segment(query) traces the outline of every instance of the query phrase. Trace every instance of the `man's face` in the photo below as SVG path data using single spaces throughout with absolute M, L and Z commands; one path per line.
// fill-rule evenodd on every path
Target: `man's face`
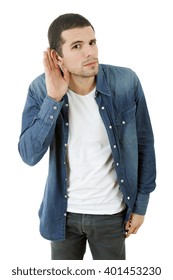
M 62 70 L 64 65 L 70 73 L 74 76 L 78 76 L 82 77 L 87 78 L 95 76 L 98 72 L 98 47 L 97 49 L 95 34 L 93 30 L 89 25 L 88 27 L 80 28 L 76 28 L 68 30 L 63 31 L 61 35 L 65 42 L 62 46 L 62 50 L 63 56 L 61 59 Z

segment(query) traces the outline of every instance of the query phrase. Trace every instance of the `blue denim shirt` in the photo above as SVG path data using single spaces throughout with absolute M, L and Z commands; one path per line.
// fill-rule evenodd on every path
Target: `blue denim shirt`
M 143 215 L 145 215 L 149 199 L 149 195 L 155 188 L 155 179 L 156 175 L 155 158 L 153 134 L 144 94 L 139 79 L 133 71 L 127 68 L 113 66 L 100 64 L 98 74 L 96 77 L 96 95 L 95 100 L 98 105 L 99 111 L 107 132 L 111 148 L 118 180 L 125 201 L 127 205 L 126 222 L 131 212 Z M 40 224 L 40 232 L 43 237 L 50 240 L 61 240 L 65 239 L 66 214 L 67 210 L 67 194 L 68 182 L 66 168 L 66 156 L 68 140 L 68 113 L 69 107 L 67 94 L 64 96 L 60 103 L 48 97 L 45 82 L 45 76 L 43 73 L 31 83 L 23 113 L 22 122 L 22 130 L 19 142 L 19 152 L 24 162 L 32 166 L 38 163 L 49 148 L 49 169 L 43 199 L 39 210 Z

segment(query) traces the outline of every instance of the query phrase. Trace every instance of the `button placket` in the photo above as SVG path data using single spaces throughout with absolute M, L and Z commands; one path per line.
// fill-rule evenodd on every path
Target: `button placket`
M 67 190 L 68 184 L 67 165 L 66 156 L 68 144 L 68 128 L 69 124 L 68 115 L 69 106 L 68 101 L 68 99 L 65 95 L 65 102 L 63 106 L 64 122 L 65 137 L 64 140 L 64 157 L 63 161 L 64 167 L 65 171 L 64 169 L 65 174 L 64 175 L 64 196 L 63 194 L 64 200 L 64 217 L 68 216 L 67 215 L 67 203 L 68 197 Z
M 104 105 L 105 104 L 99 104 L 100 112 L 102 118 L 104 123 L 107 128 L 107 131 L 110 144 L 112 148 L 112 153 L 114 160 L 114 167 L 117 167 L 118 170 L 120 167 L 120 161 L 118 152 L 116 142 L 116 138 L 113 131 L 113 123 L 111 123 L 111 119 L 110 119 L 106 109 Z M 125 181 L 121 181 L 122 184 Z

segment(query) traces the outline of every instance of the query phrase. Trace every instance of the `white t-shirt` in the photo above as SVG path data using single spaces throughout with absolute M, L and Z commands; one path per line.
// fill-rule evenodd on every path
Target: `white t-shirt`
M 87 214 L 114 214 L 122 211 L 125 207 L 122 194 L 119 187 L 113 161 L 110 144 L 108 138 L 107 133 L 99 112 L 98 106 L 95 100 L 95 89 L 87 95 L 82 96 L 68 89 L 69 109 L 69 136 L 67 148 L 67 155 L 68 185 L 69 183 L 68 192 L 68 206 L 67 211 L 69 212 Z

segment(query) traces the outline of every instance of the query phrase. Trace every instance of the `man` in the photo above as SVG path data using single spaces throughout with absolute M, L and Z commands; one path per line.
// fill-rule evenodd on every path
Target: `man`
M 132 70 L 125 68 L 98 64 L 98 51 L 94 29 L 90 22 L 82 16 L 77 14 L 64 14 L 55 19 L 49 28 L 48 35 L 50 47 L 44 53 L 44 65 L 45 73 L 35 79 L 30 85 L 22 120 L 22 131 L 19 143 L 19 151 L 22 158 L 26 163 L 32 166 L 39 162 L 49 148 L 50 155 L 48 176 L 43 199 L 39 212 L 41 235 L 45 238 L 51 240 L 51 252 L 53 260 L 71 260 L 84 259 L 87 239 L 94 260 L 125 260 L 125 238 L 137 232 L 144 220 L 150 194 L 155 188 L 155 177 L 156 173 L 153 135 L 144 94 L 138 78 Z

